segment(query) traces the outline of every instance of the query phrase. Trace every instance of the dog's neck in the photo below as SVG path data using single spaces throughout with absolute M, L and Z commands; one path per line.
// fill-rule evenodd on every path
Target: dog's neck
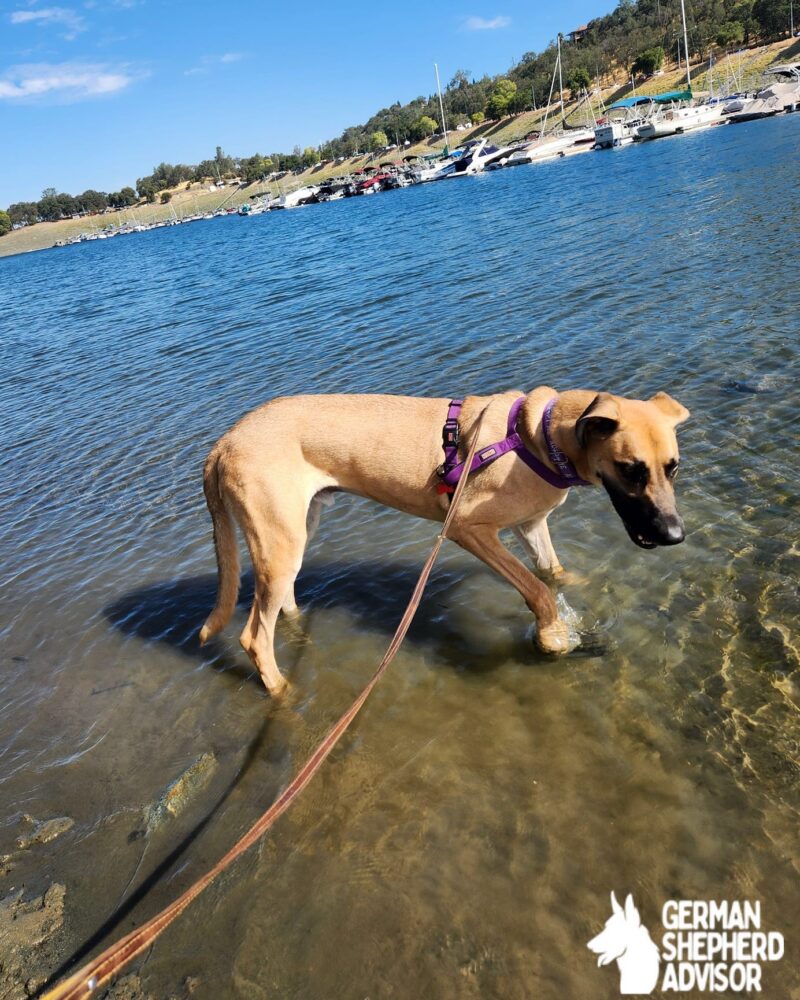
M 528 396 L 522 412 L 524 429 L 533 443 L 537 455 L 551 465 L 542 424 L 542 416 L 546 403 L 555 396 L 556 402 L 551 412 L 549 435 L 554 444 L 568 457 L 580 477 L 590 484 L 597 483 L 584 452 L 579 446 L 576 434 L 577 421 L 595 397 L 597 393 L 587 390 L 570 390 L 563 393 L 537 390 Z

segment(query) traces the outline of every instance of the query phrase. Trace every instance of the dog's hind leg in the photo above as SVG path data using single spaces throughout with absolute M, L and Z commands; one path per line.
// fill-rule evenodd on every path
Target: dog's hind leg
M 326 503 L 331 504 L 332 500 L 323 500 L 319 494 L 313 497 L 309 505 L 306 517 L 306 531 L 304 547 L 307 547 L 318 529 L 322 508 Z M 281 607 L 281 613 L 290 618 L 297 617 L 300 613 L 296 602 L 295 591 L 296 573 L 287 591 Z
M 569 651 L 569 633 L 566 624 L 559 618 L 554 598 L 548 586 L 535 576 L 514 556 L 500 542 L 496 528 L 482 525 L 453 529 L 450 537 L 465 549 L 475 555 L 512 584 L 520 593 L 537 620 L 537 643 L 543 651 L 554 653 L 563 653 Z
M 274 643 L 276 620 L 301 566 L 306 539 L 304 504 L 292 504 L 291 499 L 284 494 L 278 502 L 274 496 L 253 498 L 241 511 L 239 520 L 246 538 L 254 570 L 255 588 L 253 603 L 247 623 L 240 637 L 241 644 L 254 664 L 271 696 L 278 695 L 286 686 L 286 681 L 279 669 L 275 658 Z

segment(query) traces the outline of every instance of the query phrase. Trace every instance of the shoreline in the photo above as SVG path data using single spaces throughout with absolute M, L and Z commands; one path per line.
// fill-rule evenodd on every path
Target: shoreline
M 54 248 L 57 241 L 66 240 L 93 230 L 102 231 L 105 227 L 166 222 L 176 213 L 181 216 L 199 213 L 213 213 L 221 208 L 236 208 L 254 197 L 265 194 L 275 196 L 309 184 L 317 184 L 341 175 L 350 174 L 369 165 L 406 156 L 430 154 L 444 149 L 444 139 L 440 137 L 434 140 L 424 140 L 404 149 L 362 154 L 339 163 L 328 163 L 308 168 L 279 182 L 259 182 L 210 190 L 208 185 L 198 182 L 172 190 L 172 198 L 167 204 L 145 203 L 105 214 L 38 223 L 9 233 L 0 239 L 0 258 Z M 800 44 L 797 39 L 786 39 L 721 57 L 713 66 L 716 79 L 726 79 L 726 68 L 733 68 L 740 80 L 749 82 L 770 66 L 800 53 Z M 549 122 L 560 108 L 556 101 L 549 106 L 451 133 L 451 148 L 471 138 L 485 138 L 502 145 L 517 141 L 539 127 L 547 114 Z M 672 64 L 669 69 L 647 79 L 635 92 L 644 95 L 675 89 L 685 75 L 685 68 Z M 589 107 L 585 102 L 565 101 L 565 120 L 572 125 L 586 124 L 590 117 Z M 625 84 L 614 83 L 602 90 L 599 96 L 605 105 L 634 93 L 628 80 Z M 698 96 L 703 94 L 709 82 L 708 63 L 692 65 L 693 87 Z

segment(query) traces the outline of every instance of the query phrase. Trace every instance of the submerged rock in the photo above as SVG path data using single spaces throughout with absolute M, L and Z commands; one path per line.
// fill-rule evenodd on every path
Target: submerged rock
M 51 841 L 70 829 L 74 824 L 74 820 L 69 817 L 59 817 L 42 821 L 38 821 L 32 816 L 25 814 L 26 821 L 33 825 L 33 829 L 28 833 L 17 838 L 16 844 L 19 849 L 26 849 L 37 844 L 43 844 Z
M 213 753 L 205 752 L 173 782 L 169 785 L 156 803 L 148 807 L 145 814 L 147 828 L 150 833 L 169 818 L 178 816 L 188 805 L 192 799 L 196 795 L 209 783 L 217 765 L 217 760 Z
M 745 379 L 736 379 L 730 378 L 723 381 L 722 386 L 726 390 L 749 394 L 758 394 L 783 389 L 787 384 L 787 377 L 781 375 L 768 373 Z
M 31 968 L 40 966 L 42 957 L 39 950 L 62 926 L 66 888 L 62 885 L 54 882 L 43 895 L 26 901 L 22 889 L 0 900 L 0 1000 L 15 1000 L 28 996 L 40 986 L 40 979 L 31 979 Z

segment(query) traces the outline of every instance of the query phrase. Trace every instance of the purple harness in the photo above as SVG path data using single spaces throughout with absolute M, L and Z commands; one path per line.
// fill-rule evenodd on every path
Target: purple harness
M 542 417 L 542 427 L 549 459 L 558 471 L 554 471 L 537 458 L 525 445 L 517 429 L 518 416 L 526 397 L 522 396 L 513 403 L 509 412 L 507 436 L 502 440 L 477 451 L 468 470 L 470 474 L 493 462 L 509 452 L 514 452 L 534 472 L 552 486 L 559 489 L 567 489 L 573 486 L 591 485 L 578 475 L 574 465 L 552 440 L 549 430 L 551 415 L 556 399 L 552 399 L 546 404 Z M 452 493 L 460 477 L 464 463 L 458 459 L 459 430 L 458 419 L 464 400 L 452 400 L 449 405 L 447 416 L 443 429 L 443 446 L 445 461 L 438 471 L 441 482 L 437 488 L 439 493 Z

